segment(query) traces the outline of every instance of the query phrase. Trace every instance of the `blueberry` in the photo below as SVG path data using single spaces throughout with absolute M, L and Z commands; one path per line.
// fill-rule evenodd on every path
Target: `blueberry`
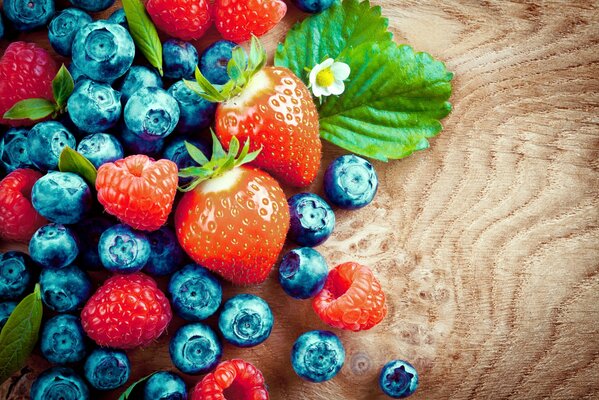
M 112 6 L 115 2 L 115 0 L 69 0 L 74 6 L 90 12 L 96 12 L 105 10 Z
M 87 218 L 73 227 L 79 239 L 79 246 L 80 250 L 79 254 L 81 265 L 86 269 L 100 269 L 102 266 L 99 255 L 98 248 L 99 241 L 103 232 L 114 225 L 114 221 L 102 216 L 97 217 Z
M 379 384 L 383 392 L 392 398 L 404 398 L 413 394 L 416 390 L 418 386 L 418 374 L 415 368 L 408 362 L 401 360 L 393 360 L 385 365 L 382 369 L 379 378 Z
M 366 206 L 373 200 L 378 188 L 378 178 L 373 166 L 370 162 L 360 157 L 353 155 L 344 155 L 334 160 L 327 169 L 324 176 L 324 190 L 327 197 L 333 204 L 341 208 L 348 209 L 357 209 Z
M 111 23 L 120 25 L 126 29 L 129 29 L 127 20 L 125 12 L 123 8 L 118 8 L 108 17 L 107 21 Z
M 292 0 L 295 5 L 301 10 L 305 12 L 314 14 L 319 13 L 331 7 L 335 0 Z
M 50 43 L 55 51 L 62 56 L 70 56 L 71 54 L 73 40 L 77 31 L 82 27 L 94 20 L 85 12 L 75 8 L 68 8 L 55 15 L 50 24 L 48 30 L 48 35 Z
M 49 224 L 39 228 L 32 237 L 29 243 L 29 253 L 32 259 L 43 267 L 48 268 L 62 268 L 71 264 L 76 258 L 79 252 L 78 243 L 77 239 L 72 231 L 63 225 L 55 224 Z
M 107 229 L 101 236 L 98 247 L 101 262 L 105 268 L 113 272 L 124 273 L 133 273 L 141 270 L 148 260 L 151 253 L 151 248 L 150 243 L 146 234 L 140 231 L 136 231 L 124 224 L 119 224 Z
M 5 253 L 0 253 L 0 300 L 17 300 L 24 296 L 25 293 L 34 279 L 34 264 L 32 260 L 27 254 L 17 251 L 10 251 Z
M 193 44 L 177 39 L 170 39 L 163 43 L 164 76 L 168 78 L 175 79 L 189 78 L 193 77 L 196 68 L 198 64 L 198 53 Z
M 40 281 L 42 297 L 44 304 L 51 309 L 58 312 L 68 312 L 76 309 L 80 306 L 90 297 L 92 288 L 90 280 L 86 273 L 74 265 L 59 269 L 43 269 L 40 276 Z
M 187 389 L 184 381 L 177 375 L 171 372 L 165 371 L 160 371 L 153 374 L 147 381 L 144 388 L 144 400 L 187 400 Z
M 309 247 L 306 247 L 292 250 L 285 255 L 282 260 L 279 267 L 279 282 L 286 293 L 290 296 L 299 299 L 307 299 L 313 297 L 323 289 L 328 273 L 328 267 L 325 259 L 319 252 Z
M 218 280 L 208 270 L 201 266 L 196 264 L 190 264 L 174 274 L 171 278 L 168 289 L 172 299 L 171 303 L 175 311 L 180 317 L 190 321 L 199 321 L 207 318 L 214 314 L 220 305 L 222 300 L 222 288 Z
M 159 155 L 162 151 L 165 141 L 163 140 L 150 140 L 141 137 L 131 132 L 127 127 L 123 125 L 120 139 L 127 154 L 145 154 L 152 157 Z
M 84 376 L 94 389 L 103 390 L 111 390 L 120 387 L 126 383 L 129 378 L 131 368 L 129 359 L 124 351 L 117 350 L 97 348 L 89 355 L 85 362 L 84 369 Z
M 104 21 L 96 21 L 81 28 L 75 36 L 72 49 L 72 61 L 77 67 L 93 80 L 101 82 L 111 82 L 120 77 L 131 67 L 135 54 L 135 48 L 134 43 L 128 31 L 121 26 Z
M 5 28 L 4 27 L 3 19 L 1 13 L 0 14 L 0 39 L 2 39 L 4 35 Z
M 232 50 L 239 45 L 237 43 L 225 40 L 221 40 L 214 43 L 204 50 L 200 58 L 199 67 L 201 72 L 211 83 L 223 85 L 227 83 L 230 79 L 227 70 L 228 63 L 232 57 Z
M 168 92 L 178 103 L 180 110 L 180 116 L 177 128 L 178 132 L 185 133 L 195 133 L 202 129 L 209 127 L 213 122 L 216 109 L 216 104 L 206 100 L 188 88 L 183 81 L 178 81 L 169 88 Z
M 159 75 L 155 70 L 142 66 L 133 66 L 124 76 L 117 86 L 117 87 L 121 92 L 121 99 L 124 105 L 130 97 L 138 90 L 145 87 L 154 87 L 163 88 L 163 84 Z
M 222 346 L 217 336 L 209 326 L 201 323 L 193 323 L 181 327 L 171 339 L 169 346 L 169 351 L 172 362 L 181 372 L 193 375 L 206 373 L 213 369 L 219 362 L 222 356 Z
M 73 123 L 82 131 L 89 133 L 97 133 L 106 131 L 117 124 L 121 115 L 122 106 L 120 100 L 120 93 L 114 90 L 109 84 L 95 82 L 90 80 L 82 80 L 76 86 L 67 103 L 69 116 Z
M 184 253 L 179 244 L 176 236 L 171 228 L 165 226 L 155 231 L 147 234 L 151 249 L 150 257 L 144 267 L 144 271 L 155 276 L 163 276 L 171 274 L 180 268 L 184 260 Z
M 35 166 L 42 170 L 57 170 L 59 157 L 63 149 L 67 146 L 72 148 L 76 148 L 76 141 L 74 136 L 67 130 L 63 124 L 55 121 L 49 121 L 36 124 L 30 131 L 27 137 L 28 154 L 31 161 Z
M 50 363 L 58 364 L 75 363 L 83 360 L 86 354 L 86 348 L 85 335 L 79 318 L 73 315 L 65 314 L 59 314 L 46 322 L 42 330 L 40 347 L 43 355 Z
M 32 189 L 32 203 L 34 208 L 43 216 L 50 221 L 61 224 L 74 224 L 82 220 L 92 207 L 92 195 L 89 187 L 85 181 L 78 175 L 68 172 L 60 172 L 52 171 L 41 178 L 35 183 Z
M 0 332 L 8 320 L 9 317 L 16 307 L 18 303 L 16 302 L 8 301 L 10 302 L 0 302 Z
M 102 133 L 97 133 L 86 136 L 82 139 L 77 147 L 77 151 L 87 158 L 97 169 L 103 164 L 109 162 L 113 162 L 124 157 L 124 151 L 122 146 L 116 137 L 110 134 Z
M 234 345 L 240 347 L 250 347 L 255 346 L 265 341 L 270 335 L 272 330 L 274 319 L 272 312 L 267 302 L 257 296 L 249 294 L 240 294 L 228 300 L 224 305 L 218 320 L 219 328 L 225 340 Z
M 20 168 L 36 168 L 29 157 L 28 152 L 27 137 L 29 132 L 27 129 L 17 128 L 11 128 L 4 134 L 0 148 L 4 148 L 0 152 L 0 164 L 4 166 L 5 170 L 9 173 Z
M 55 7 L 54 0 L 4 0 L 4 4 L 3 6 L 5 15 L 12 23 L 17 30 L 23 31 L 27 31 L 42 27 L 48 24 L 55 12 Z
M 74 65 L 76 64 L 71 63 L 68 68 L 69 71 L 75 83 L 77 83 L 83 80 L 89 79 L 83 72 Z
M 162 140 L 172 133 L 177 125 L 180 115 L 180 111 L 177 101 L 163 89 L 155 87 L 145 87 L 135 92 L 130 98 L 125 107 L 124 116 L 125 123 L 130 132 L 145 140 Z
M 316 194 L 308 193 L 301 193 L 293 196 L 288 200 L 290 211 L 290 222 L 289 237 L 294 241 L 303 246 L 308 246 L 312 247 L 322 243 L 331 235 L 335 225 L 335 215 L 333 211 L 326 201 Z
M 345 356 L 345 350 L 339 338 L 333 333 L 329 331 L 324 331 L 314 330 L 302 334 L 295 342 L 292 349 L 291 360 L 292 366 L 295 371 L 301 378 L 313 382 L 321 382 L 329 380 L 338 374 L 344 364 Z
M 84 381 L 73 369 L 64 367 L 53 367 L 41 373 L 31 386 L 30 397 L 31 400 L 52 400 L 56 399 L 67 400 L 90 400 L 89 389 Z

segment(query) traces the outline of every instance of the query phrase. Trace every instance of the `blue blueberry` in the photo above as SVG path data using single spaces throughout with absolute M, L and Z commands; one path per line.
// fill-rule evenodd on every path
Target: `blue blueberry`
M 125 107 L 124 116 L 125 123 L 130 132 L 145 140 L 162 140 L 172 133 L 177 125 L 180 115 L 180 110 L 177 101 L 163 89 L 155 87 L 145 87 L 135 92 L 129 99 Z
M 288 201 L 290 209 L 290 221 L 289 238 L 303 246 L 308 246 L 312 247 L 322 243 L 331 235 L 335 225 L 335 215 L 333 211 L 326 201 L 316 194 L 310 193 L 300 193 L 291 197 Z
M 209 127 L 213 122 L 216 109 L 216 104 L 206 100 L 188 88 L 183 81 L 178 81 L 169 88 L 168 92 L 178 103 L 180 110 L 180 116 L 176 131 L 183 133 L 196 133 L 205 128 Z
M 0 302 L 0 332 L 8 320 L 9 317 L 16 307 L 18 303 L 16 302 L 8 301 L 10 302 Z
M 214 275 L 202 266 L 195 264 L 190 264 L 174 274 L 171 278 L 168 289 L 172 299 L 171 303 L 175 312 L 181 317 L 189 321 L 199 321 L 207 318 L 214 314 L 220 305 L 222 300 L 222 289 L 221 285 Z
M 88 79 L 89 79 L 83 72 L 74 65 L 76 64 L 71 63 L 68 68 L 69 71 L 73 79 L 76 84 L 81 81 Z
M 4 26 L 2 15 L 0 13 L 0 39 L 2 39 L 3 38 L 5 29 Z
M 169 346 L 169 351 L 172 362 L 181 372 L 194 375 L 206 373 L 213 369 L 219 362 L 222 356 L 222 346 L 215 332 L 207 325 L 200 323 L 193 323 L 181 327 L 171 339 Z
M 121 142 L 127 154 L 145 154 L 152 157 L 158 156 L 162 151 L 165 141 L 163 140 L 150 140 L 141 137 L 133 133 L 123 124 L 122 127 Z
M 56 170 L 58 166 L 58 159 L 64 147 L 76 148 L 76 139 L 61 123 L 54 121 L 49 121 L 36 124 L 30 131 L 27 137 L 28 154 L 31 161 L 36 167 L 42 170 Z
M 3 6 L 5 15 L 12 23 L 17 30 L 23 31 L 27 31 L 42 27 L 48 24 L 55 12 L 55 7 L 54 0 L 4 0 L 4 4 Z
M 176 236 L 174 232 L 171 228 L 165 226 L 155 231 L 147 234 L 151 249 L 150 257 L 144 267 L 144 271 L 155 276 L 163 276 L 171 274 L 180 268 L 184 260 L 184 253 L 179 244 Z
M 48 268 L 62 268 L 71 264 L 76 258 L 79 252 L 78 243 L 77 239 L 71 230 L 63 225 L 55 224 L 49 224 L 39 228 L 32 237 L 29 243 L 29 253 L 32 259 L 43 267 Z
M 86 348 L 85 335 L 79 318 L 73 315 L 65 314 L 59 314 L 46 322 L 42 330 L 40 346 L 43 356 L 49 361 L 54 364 L 60 364 L 75 363 L 83 360 L 86 354 Z
M 319 252 L 309 247 L 306 247 L 292 250 L 285 255 L 282 260 L 279 267 L 279 281 L 284 291 L 290 296 L 299 299 L 307 299 L 313 297 L 323 289 L 328 273 L 328 267 L 325 259 Z
M 75 310 L 85 302 L 90 297 L 92 288 L 91 282 L 86 273 L 74 265 L 59 269 L 43 269 L 40 276 L 40 283 L 43 303 L 51 309 L 58 312 L 67 312 Z
M 193 77 L 196 68 L 198 64 L 198 52 L 194 45 L 188 42 L 176 39 L 170 39 L 163 43 L 164 76 L 168 78 L 175 79 L 189 78 Z
M 223 85 L 227 83 L 230 79 L 227 70 L 228 63 L 232 57 L 232 50 L 239 45 L 237 43 L 225 40 L 221 40 L 214 43 L 204 50 L 201 56 L 199 64 L 200 71 L 211 83 Z
M 134 43 L 128 31 L 121 26 L 104 21 L 96 21 L 81 28 L 75 36 L 72 49 L 72 62 L 91 79 L 101 82 L 111 82 L 120 77 L 131 67 L 135 54 L 135 48 Z
M 159 75 L 155 70 L 142 66 L 132 66 L 117 86 L 121 93 L 121 99 L 123 104 L 127 102 L 130 97 L 138 90 L 145 87 L 154 87 L 163 88 L 163 84 Z
M 120 25 L 124 27 L 125 29 L 129 29 L 127 20 L 125 12 L 123 8 L 118 8 L 108 17 L 107 21 L 111 23 Z
M 305 12 L 314 14 L 319 13 L 331 7 L 335 0 L 293 0 L 293 3 L 301 10 Z
M 124 273 L 133 273 L 142 269 L 150 257 L 151 251 L 150 243 L 146 234 L 140 231 L 136 231 L 124 224 L 119 224 L 109 228 L 101 235 L 98 248 L 101 262 L 105 268 L 113 272 Z
M 323 382 L 331 379 L 339 373 L 345 361 L 345 350 L 339 338 L 333 332 L 316 330 L 304 333 L 296 340 L 292 348 L 291 361 L 294 371 L 303 379 L 313 382 Z
M 56 399 L 67 400 L 89 400 L 90 396 L 89 389 L 84 381 L 73 369 L 64 367 L 53 367 L 41 373 L 31 386 L 30 395 L 30 400 L 52 400 Z
M 48 35 L 50 43 L 55 51 L 59 54 L 65 56 L 70 56 L 71 54 L 73 40 L 77 31 L 83 26 L 92 22 L 92 18 L 85 12 L 75 8 L 67 8 L 54 16 L 48 28 Z
M 115 0 L 69 0 L 74 6 L 90 12 L 97 12 L 105 10 L 111 7 L 115 2 Z
M 27 129 L 17 128 L 11 128 L 6 132 L 1 140 L 0 149 L 0 162 L 8 173 L 20 168 L 33 168 L 35 167 L 29 157 L 28 152 L 27 137 L 29 132 Z
M 27 254 L 17 251 L 11 251 L 4 253 L 0 253 L 0 301 L 9 300 L 17 300 L 24 296 L 25 293 L 34 279 L 34 264 L 32 260 Z
M 114 90 L 110 85 L 89 80 L 83 80 L 76 85 L 74 90 L 67 103 L 69 117 L 72 121 L 81 131 L 89 133 L 97 133 L 106 131 L 117 124 L 121 115 L 122 107 L 120 99 L 120 93 Z
M 112 162 L 124 158 L 124 151 L 122 145 L 114 135 L 103 133 L 96 133 L 84 137 L 77 146 L 77 151 L 87 158 L 97 169 L 103 164 L 108 162 Z
M 413 394 L 416 390 L 418 386 L 418 374 L 415 368 L 408 362 L 401 360 L 393 360 L 385 365 L 382 369 L 379 378 L 379 384 L 383 392 L 392 398 L 404 398 Z
M 40 214 L 50 221 L 60 224 L 75 224 L 82 220 L 85 215 L 89 212 L 92 206 L 92 195 L 88 184 L 78 175 L 68 172 L 61 172 L 51 171 L 36 182 L 32 189 L 32 202 L 33 206 Z
M 103 390 L 111 390 L 123 386 L 129 379 L 131 367 L 129 359 L 124 351 L 117 350 L 97 348 L 89 355 L 85 362 L 84 369 L 84 376 L 94 389 Z
M 270 336 L 274 322 L 274 318 L 268 303 L 261 298 L 257 296 L 249 294 L 240 294 L 228 300 L 224 305 L 218 320 L 219 328 L 225 340 L 234 345 L 240 347 L 250 347 L 255 346 L 263 342 Z
M 171 372 L 165 371 L 159 371 L 152 375 L 147 381 L 144 388 L 144 400 L 187 400 L 187 389 L 184 381 L 177 375 Z
M 88 218 L 73 226 L 74 229 L 79 239 L 79 249 L 80 247 L 79 257 L 81 265 L 86 269 L 99 269 L 103 267 L 99 256 L 98 247 L 99 241 L 103 232 L 114 225 L 114 221 L 102 216 Z
M 366 206 L 373 200 L 378 188 L 378 178 L 373 166 L 370 162 L 360 157 L 353 155 L 344 155 L 334 160 L 327 169 L 324 176 L 324 190 L 327 197 L 333 204 L 341 208 L 348 209 L 357 209 Z

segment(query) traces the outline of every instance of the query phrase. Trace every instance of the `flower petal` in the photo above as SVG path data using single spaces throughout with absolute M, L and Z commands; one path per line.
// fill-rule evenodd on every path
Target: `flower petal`
M 334 63 L 334 59 L 330 58 L 329 58 L 320 64 L 318 65 L 322 68 L 321 69 L 327 68 L 333 65 Z
M 311 88 L 314 95 L 314 96 L 319 98 L 320 97 L 323 95 L 323 89 L 322 87 L 315 84 L 315 85 L 311 86 L 313 87 Z
M 350 66 L 346 64 L 341 62 L 335 62 L 331 67 L 331 71 L 332 71 L 335 77 L 335 79 L 343 81 L 347 79 L 349 76 L 351 72 Z
M 331 94 L 335 95 L 339 95 L 343 93 L 345 89 L 345 86 L 343 81 L 339 80 L 335 80 L 335 81 L 332 85 L 327 88 L 330 93 Z

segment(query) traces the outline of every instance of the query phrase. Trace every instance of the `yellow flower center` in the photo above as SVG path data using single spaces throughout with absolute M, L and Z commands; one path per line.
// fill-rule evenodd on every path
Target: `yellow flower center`
M 317 74 L 316 79 L 317 84 L 322 87 L 328 87 L 332 85 L 335 81 L 335 78 L 333 73 L 330 67 L 329 67 L 322 70 Z

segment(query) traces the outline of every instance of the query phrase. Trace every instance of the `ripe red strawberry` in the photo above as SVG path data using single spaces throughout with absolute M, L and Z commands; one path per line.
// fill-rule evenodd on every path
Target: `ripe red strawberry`
M 177 167 L 175 163 L 166 159 L 155 161 L 145 155 L 133 155 L 112 163 L 105 163 L 99 168 L 96 180 L 96 187 L 98 194 L 98 201 L 104 206 L 106 211 L 115 216 L 122 222 L 138 230 L 153 231 L 158 229 L 165 224 L 172 208 L 178 184 Z
M 0 238 L 6 240 L 28 242 L 37 229 L 46 224 L 47 222 L 33 207 L 31 203 L 31 193 L 34 183 L 43 176 L 37 171 L 30 169 L 17 169 L 4 178 L 0 183 Z
M 229 146 L 232 137 L 237 137 L 241 143 L 251 138 L 251 150 L 263 149 L 253 164 L 267 171 L 284 183 L 295 186 L 307 186 L 315 179 L 320 166 L 322 146 L 319 135 L 318 113 L 309 91 L 302 81 L 286 68 L 272 67 L 263 67 L 266 55 L 257 39 L 253 39 L 248 68 L 238 65 L 238 60 L 244 60 L 243 50 L 239 48 L 235 49 L 230 65 L 234 78 L 220 92 L 205 79 L 197 69 L 196 74 L 199 83 L 195 89 L 199 94 L 210 101 L 219 102 L 216 113 L 216 132 L 225 149 Z
M 353 262 L 349 262 L 339 265 L 330 271 L 323 289 L 313 300 L 313 308 L 324 322 L 334 327 L 354 331 L 367 330 L 378 324 L 385 317 L 387 310 L 385 295 L 379 282 L 369 268 Z
M 33 43 L 21 42 L 13 42 L 6 49 L 0 61 L 0 125 L 5 124 L 13 126 L 32 126 L 35 122 L 29 119 L 19 120 L 6 120 L 1 117 L 19 101 L 32 98 L 44 98 L 52 101 L 54 99 L 52 89 L 52 82 L 58 71 L 56 63 L 47 51 Z
M 233 359 L 233 360 L 221 362 L 212 373 L 207 374 L 194 388 L 191 394 L 191 400 L 218 400 L 235 399 L 258 400 L 269 400 L 269 395 L 262 373 L 253 365 L 241 359 Z
M 251 161 L 258 153 L 248 154 L 249 146 L 247 141 L 238 159 L 234 160 L 240 145 L 236 138 L 232 140 L 229 154 L 225 155 L 215 136 L 215 148 L 212 160 L 202 159 L 189 143 L 190 155 L 203 166 L 184 169 L 180 172 L 181 177 L 196 177 L 185 190 L 189 190 L 180 201 L 175 212 L 175 225 L 177 236 L 182 247 L 194 261 L 219 274 L 226 279 L 238 285 L 258 284 L 264 281 L 274 265 L 283 246 L 289 225 L 289 212 L 284 193 L 276 180 L 266 173 L 256 168 L 241 165 Z
M 169 35 L 184 40 L 196 40 L 203 36 L 210 26 L 212 21 L 211 18 L 210 1 L 206 0 L 148 0 L 146 4 L 146 9 L 157 27 Z
M 254 35 L 259 37 L 265 34 L 273 28 L 282 20 L 286 13 L 287 7 L 283 1 L 279 0 L 216 0 L 214 7 L 214 18 L 217 29 L 225 39 L 240 43 L 248 40 Z
M 164 332 L 172 318 L 172 312 L 168 300 L 162 292 L 158 289 L 154 280 L 148 276 L 140 273 L 125 275 L 115 275 L 108 279 L 104 283 L 87 302 L 81 313 L 82 326 L 87 335 L 99 345 L 121 349 L 128 349 L 147 345 L 155 340 Z

